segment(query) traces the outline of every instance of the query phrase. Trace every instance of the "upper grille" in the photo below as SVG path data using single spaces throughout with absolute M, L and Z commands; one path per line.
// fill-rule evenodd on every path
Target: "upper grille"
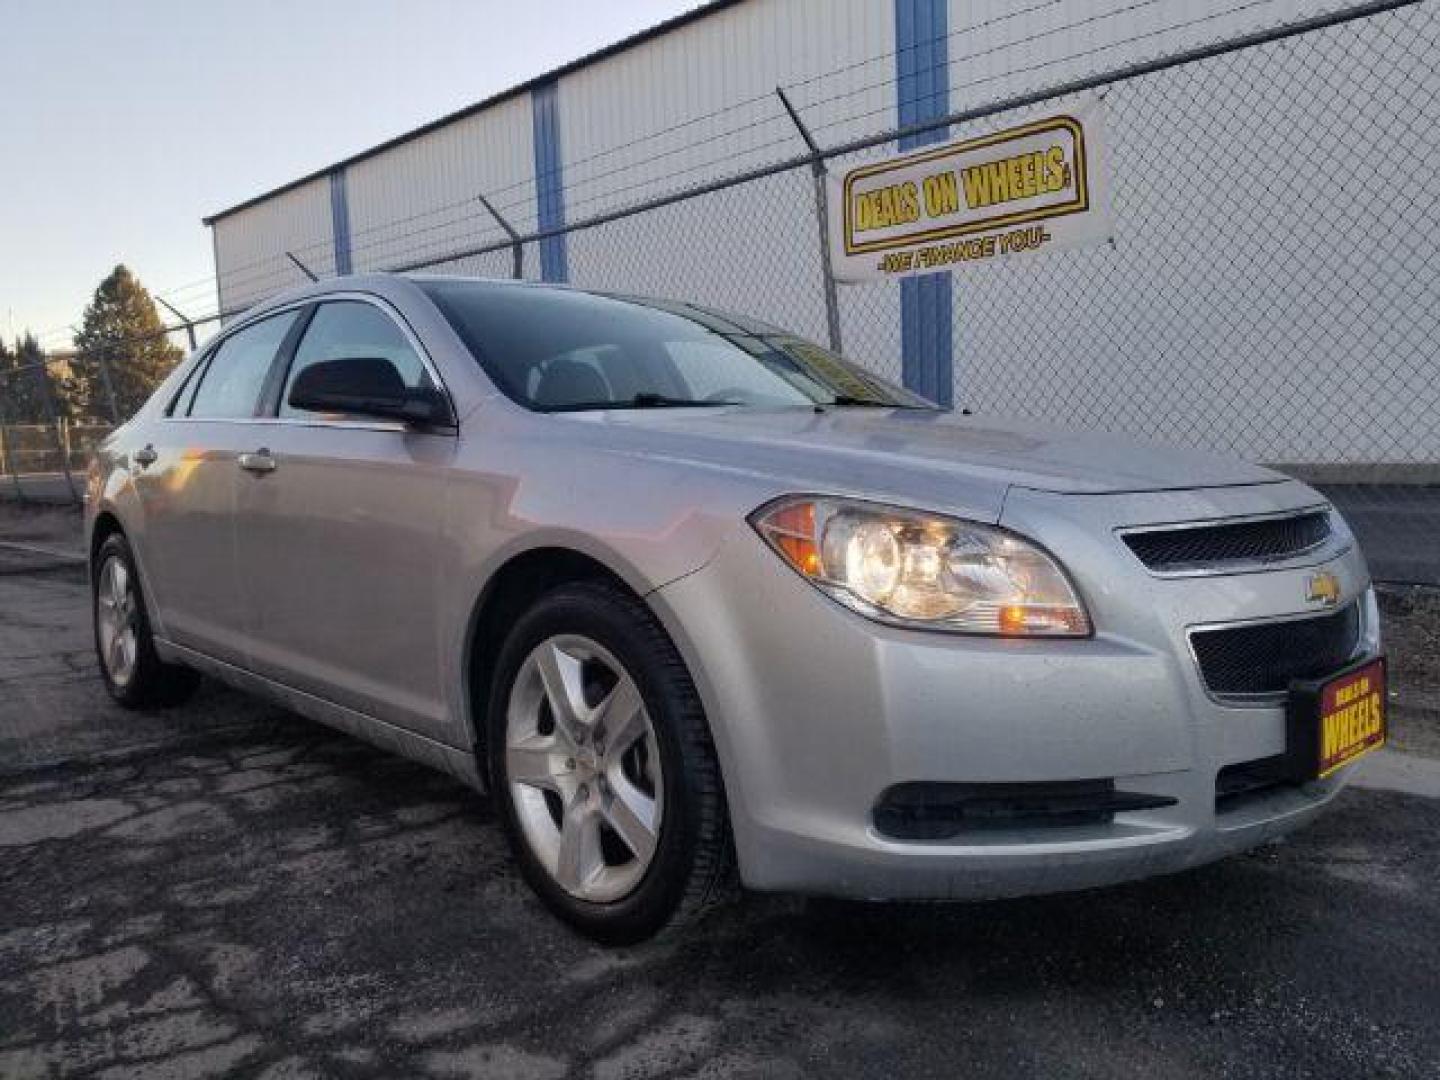
M 1360 643 L 1361 627 L 1359 603 L 1352 603 L 1343 610 L 1316 617 L 1192 632 L 1191 641 L 1204 683 L 1212 693 L 1223 695 L 1253 695 L 1279 693 L 1287 690 L 1292 680 L 1319 677 L 1343 667 L 1354 656 Z
M 1149 569 L 1162 572 L 1201 568 L 1222 567 L 1227 564 L 1275 560 L 1297 556 L 1322 544 L 1331 534 L 1329 514 L 1322 510 L 1292 516 L 1222 524 L 1142 531 L 1124 534 L 1124 541 Z

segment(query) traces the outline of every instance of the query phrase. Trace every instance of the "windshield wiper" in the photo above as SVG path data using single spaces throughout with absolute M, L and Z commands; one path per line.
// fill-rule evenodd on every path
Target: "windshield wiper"
M 739 401 L 680 398 L 647 391 L 638 393 L 629 399 L 568 403 L 544 411 L 559 412 L 616 409 L 634 409 L 684 407 L 717 407 L 741 405 Z

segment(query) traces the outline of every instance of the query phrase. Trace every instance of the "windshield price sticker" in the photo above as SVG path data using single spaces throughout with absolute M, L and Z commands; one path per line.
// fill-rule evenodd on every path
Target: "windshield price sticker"
M 968 264 L 1027 253 L 1100 243 L 1111 237 L 1108 193 L 1103 168 L 1104 102 L 1091 94 L 1066 112 L 975 139 L 955 142 L 859 166 L 830 179 L 832 263 L 840 281 L 860 282 L 948 270 Z

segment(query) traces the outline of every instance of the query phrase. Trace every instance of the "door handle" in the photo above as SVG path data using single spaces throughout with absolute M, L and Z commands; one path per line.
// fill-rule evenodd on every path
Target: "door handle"
M 132 457 L 133 462 L 141 468 L 145 468 L 154 463 L 158 458 L 158 454 L 152 444 L 148 444 L 140 450 L 135 451 Z
M 277 468 L 277 464 L 267 448 L 262 448 L 252 453 L 243 453 L 239 455 L 237 460 L 240 468 L 253 473 L 260 474 L 271 472 Z

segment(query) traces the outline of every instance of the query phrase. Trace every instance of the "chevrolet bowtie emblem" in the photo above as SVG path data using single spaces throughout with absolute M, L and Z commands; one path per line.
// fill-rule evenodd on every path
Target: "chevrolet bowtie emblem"
M 1308 580 L 1306 598 L 1309 602 L 1317 602 L 1327 607 L 1334 606 L 1339 602 L 1341 590 L 1340 581 L 1335 574 L 1328 572 L 1322 572 L 1311 576 Z

